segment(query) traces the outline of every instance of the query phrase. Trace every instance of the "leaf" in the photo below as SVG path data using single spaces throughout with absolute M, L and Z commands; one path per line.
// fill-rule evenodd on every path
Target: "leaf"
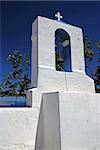
M 30 61 L 26 61 L 26 64 L 29 65 L 30 65 Z
M 21 55 L 20 53 L 19 58 L 22 58 L 22 54 Z
M 100 40 L 96 42 L 96 46 L 99 50 L 100 49 Z
M 14 56 L 16 56 L 20 53 L 19 52 L 18 50 L 14 50 L 14 54 L 13 52 Z
M 25 58 L 28 59 L 28 54 L 25 54 Z

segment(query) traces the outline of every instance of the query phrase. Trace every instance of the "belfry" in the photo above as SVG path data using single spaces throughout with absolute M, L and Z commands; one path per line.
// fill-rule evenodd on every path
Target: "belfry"
M 43 89 L 47 90 L 48 91 L 53 90 L 51 84 L 58 92 L 60 88 L 64 91 L 74 91 L 79 92 L 77 91 L 86 92 L 93 92 L 95 91 L 94 87 L 94 83 L 92 79 L 85 74 L 84 52 L 83 37 L 82 29 L 78 27 L 73 26 L 64 22 L 60 21 L 60 15 L 58 11 L 58 20 L 54 20 L 43 17 L 38 16 L 37 19 L 33 22 L 32 27 L 32 38 L 31 36 L 32 44 L 32 86 L 38 88 L 42 85 Z M 58 69 L 59 67 L 56 62 L 61 60 L 62 57 L 63 61 L 63 67 L 61 63 L 62 62 L 58 63 L 62 68 L 63 72 L 57 71 L 57 67 Z M 49 82 L 47 88 L 46 86 L 45 82 Z M 60 58 L 56 57 L 59 55 Z M 59 86 L 55 86 L 59 84 Z M 55 78 L 53 76 L 54 74 Z M 42 82 L 43 79 L 43 84 Z M 62 88 L 60 87 L 63 86 Z
M 94 82 L 90 77 L 86 75 L 85 70 L 84 56 L 84 52 L 83 33 L 81 28 L 71 25 L 61 21 L 61 17 L 59 11 L 55 16 L 59 18 L 56 20 L 54 20 L 39 16 L 37 18 L 32 25 L 32 38 L 31 36 L 32 44 L 32 83 L 33 87 L 32 92 L 32 104 L 34 108 L 39 107 L 36 135 L 35 140 L 34 138 L 35 144 L 35 150 L 93 150 L 93 149 L 99 141 L 97 135 L 93 136 L 92 128 L 96 128 L 94 124 L 91 124 L 91 121 L 93 121 L 92 107 L 93 103 L 96 107 L 94 108 L 95 114 L 96 112 L 95 108 L 98 106 L 94 103 L 94 99 L 98 100 L 98 95 L 95 94 Z M 88 119 L 89 123 L 86 123 Z M 96 113 L 95 117 L 97 117 Z
M 32 77 L 32 89 L 28 92 L 27 97 L 27 106 L 31 107 L 17 108 L 0 108 L 0 150 L 65 150 L 100 150 L 100 94 L 95 93 L 94 82 L 90 77 L 86 75 L 85 70 L 84 56 L 84 52 L 83 33 L 81 28 L 66 23 L 60 20 L 63 18 L 60 14 L 60 11 L 55 15 L 57 18 L 57 20 L 50 19 L 45 17 L 39 16 L 36 19 L 32 24 L 32 34 L 31 38 L 32 42 L 32 63 L 31 67 Z

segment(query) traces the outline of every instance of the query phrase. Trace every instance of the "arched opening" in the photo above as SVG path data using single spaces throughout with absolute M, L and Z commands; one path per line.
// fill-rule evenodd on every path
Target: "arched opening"
M 62 29 L 57 29 L 55 32 L 55 49 L 56 65 L 56 70 L 59 71 L 64 71 L 68 72 L 66 71 L 70 72 L 72 71 L 71 64 L 71 53 L 70 42 L 70 38 L 67 32 Z

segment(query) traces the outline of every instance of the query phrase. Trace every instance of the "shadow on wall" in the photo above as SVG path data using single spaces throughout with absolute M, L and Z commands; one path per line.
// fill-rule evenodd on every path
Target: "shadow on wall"
M 52 150 L 54 149 L 61 150 L 60 135 L 60 124 L 59 109 L 59 105 L 58 92 L 53 92 L 55 93 L 47 93 L 43 94 L 42 99 L 42 101 L 41 106 L 39 119 L 38 124 L 37 135 L 36 139 L 35 150 Z

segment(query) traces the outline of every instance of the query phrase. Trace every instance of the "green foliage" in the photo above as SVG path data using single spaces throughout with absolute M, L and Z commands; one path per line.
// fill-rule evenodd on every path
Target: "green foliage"
M 94 53 L 92 44 L 92 40 L 88 39 L 87 34 L 85 37 L 85 55 L 87 62 L 87 66 L 85 66 L 89 68 L 89 62 L 91 62 L 92 61 L 94 57 L 96 57 L 97 54 L 99 57 L 97 61 L 100 62 L 100 52 L 95 53 L 97 52 Z M 91 77 L 94 79 L 96 92 L 100 93 L 100 65 L 98 66 L 97 64 L 95 73 L 92 73 L 91 71 Z M 100 50 L 100 40 L 98 40 L 95 44 L 96 48 L 95 46 L 95 49 Z
M 92 46 L 92 40 L 88 39 L 87 35 L 85 35 L 85 54 L 86 60 L 87 58 L 89 62 L 90 61 L 92 60 L 94 56 L 94 52 Z
M 96 46 L 100 51 L 100 40 L 96 42 Z
M 27 54 L 23 54 L 18 50 L 14 50 L 14 52 L 10 55 L 7 57 L 7 62 L 8 60 L 11 64 L 11 67 L 9 71 L 9 73 L 4 75 L 4 79 L 1 81 L 0 85 L 0 89 L 4 91 L 10 91 L 8 92 L 4 92 L 7 94 L 5 95 L 4 94 L 3 92 L 3 96 L 13 96 L 17 95 L 15 96 L 24 96 L 22 95 L 26 96 L 26 91 L 30 88 L 30 84 L 31 82 L 28 76 L 28 68 L 30 64 L 30 62 L 29 58 Z

